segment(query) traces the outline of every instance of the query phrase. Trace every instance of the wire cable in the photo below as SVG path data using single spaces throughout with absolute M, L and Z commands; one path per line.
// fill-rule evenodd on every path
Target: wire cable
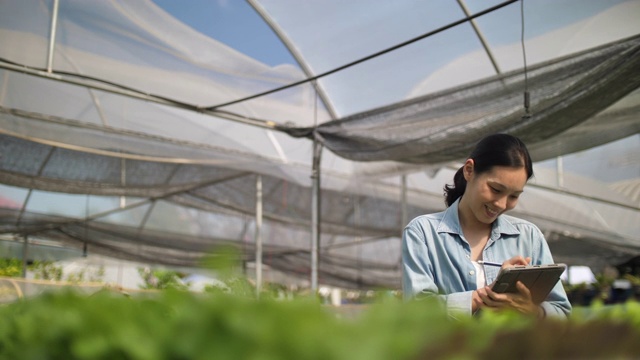
M 524 73 L 524 106 L 525 112 L 524 117 L 528 118 L 531 116 L 530 111 L 530 95 L 528 89 L 528 78 L 527 63 L 525 45 L 524 35 L 525 31 L 524 4 L 524 0 L 520 0 L 521 24 L 521 43 L 523 56 L 524 68 L 523 67 Z

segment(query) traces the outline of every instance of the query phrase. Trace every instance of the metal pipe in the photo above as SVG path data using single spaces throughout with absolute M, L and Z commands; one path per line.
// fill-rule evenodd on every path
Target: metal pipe
M 5 102 L 5 97 L 6 97 L 9 80 L 10 73 L 6 72 L 2 78 L 2 84 L 0 87 L 0 104 L 4 104 Z
M 256 227 L 255 232 L 256 254 L 255 262 L 256 272 L 256 294 L 259 299 L 262 287 L 262 251 L 263 253 L 262 244 L 262 212 L 263 208 L 262 189 L 262 179 L 261 175 L 257 175 L 256 180 Z
M 282 42 L 308 78 L 310 78 L 314 75 L 312 70 L 296 47 L 286 34 L 277 24 L 264 8 L 261 5 L 257 0 L 248 0 L 248 2 Z M 337 111 L 330 100 L 328 95 L 322 86 L 319 85 L 317 81 L 313 81 L 312 85 L 333 120 L 338 118 Z
M 501 74 L 501 71 L 493 54 L 492 53 L 486 40 L 479 28 L 474 18 L 472 18 L 469 21 L 480 42 L 483 47 L 497 74 Z M 464 13 L 467 18 L 471 17 L 471 15 L 463 0 L 457 0 L 457 1 Z
M 33 188 L 30 188 L 20 210 L 18 216 L 16 220 L 16 227 L 19 228 L 27 206 L 30 200 L 30 198 L 33 192 Z M 43 173 L 44 169 L 50 160 L 56 149 L 55 147 L 52 147 L 43 161 L 40 166 L 35 176 L 39 176 Z
M 563 164 L 563 160 L 562 156 L 557 156 L 559 157 L 556 157 L 557 180 L 557 186 L 559 189 L 564 188 L 564 177 Z
M 402 230 L 407 223 L 408 221 L 408 217 L 407 200 L 408 202 L 407 193 L 407 176 L 406 174 L 401 176 L 401 211 L 400 228 L 401 232 Z
M 126 160 L 125 158 L 121 158 L 121 185 L 124 189 L 126 186 Z M 120 208 L 124 208 L 126 205 L 126 197 L 121 195 L 120 200 Z
M 59 0 L 54 0 L 53 4 L 53 8 L 51 22 L 50 35 L 48 52 L 47 65 L 47 72 L 52 74 L 53 58 L 55 45 L 55 41 L 57 24 L 59 4 Z
M 24 241 L 23 245 L 22 262 L 22 277 L 26 279 L 27 275 L 27 270 L 28 260 L 27 262 L 28 254 L 28 244 L 29 244 L 27 235 L 24 235 L 23 239 Z
M 401 177 L 401 195 L 400 204 L 401 208 L 399 233 L 401 240 L 403 235 L 402 232 L 408 221 L 408 217 L 407 200 L 408 202 L 407 193 L 407 175 L 403 174 Z M 402 254 L 399 254 L 397 262 L 400 267 L 402 264 Z
M 185 158 L 156 156 L 140 155 L 131 153 L 112 150 L 97 149 L 89 147 L 69 144 L 59 141 L 53 141 L 46 139 L 28 136 L 15 132 L 0 128 L 0 134 L 7 135 L 16 138 L 57 148 L 116 158 L 143 161 L 155 162 L 173 164 L 227 165 L 253 161 L 269 161 L 269 159 L 245 152 L 240 154 L 247 157 L 253 156 L 254 160 L 225 159 L 191 158 Z M 186 146 L 195 146 L 198 144 L 190 143 L 185 143 Z M 0 105 L 0 117 L 3 113 L 3 109 Z M 164 142 L 171 142 L 171 139 L 165 139 Z M 78 128 L 85 129 L 88 127 L 79 126 Z M 15 114 L 20 111 L 11 110 Z M 74 128 L 72 124 L 67 128 Z M 146 138 L 146 136 L 139 136 L 139 138 Z
M 104 85 L 84 79 L 76 79 L 70 76 L 64 76 L 54 72 L 50 73 L 25 66 L 21 66 L 8 63 L 0 62 L 0 69 L 4 69 L 20 73 L 49 79 L 80 86 L 137 99 L 188 110 L 228 120 L 258 127 L 273 129 L 281 131 L 276 122 L 270 120 L 256 119 L 247 117 L 226 111 L 209 110 L 200 108 L 194 105 L 182 103 L 157 96 L 132 90 Z
M 314 145 L 312 168 L 312 202 L 311 207 L 312 217 L 311 221 L 312 225 L 311 232 L 311 292 L 316 293 L 318 289 L 318 256 L 320 240 L 320 213 L 321 209 L 320 194 L 320 162 L 322 147 L 322 145 L 318 139 L 314 138 Z
M 155 199 L 149 199 L 150 203 L 150 205 L 145 212 L 144 216 L 141 220 L 137 230 L 137 234 L 138 236 L 141 234 L 145 227 L 147 222 L 151 215 L 155 207 L 157 200 Z M 124 206 L 121 205 L 119 208 L 120 210 L 124 210 L 128 207 L 126 205 Z
M 89 210 L 90 194 L 86 194 L 85 203 L 85 216 L 84 229 L 83 250 L 83 257 L 87 257 L 88 253 L 88 248 L 87 239 L 89 238 L 88 229 L 88 221 L 86 220 L 89 216 Z
M 354 196 L 353 206 L 354 206 L 353 216 L 354 220 L 354 226 L 356 230 L 356 235 L 354 238 L 354 243 L 358 244 L 356 248 L 356 283 L 359 289 L 362 285 L 362 246 L 360 243 L 362 242 L 362 238 L 360 234 L 361 221 L 360 206 L 360 196 Z

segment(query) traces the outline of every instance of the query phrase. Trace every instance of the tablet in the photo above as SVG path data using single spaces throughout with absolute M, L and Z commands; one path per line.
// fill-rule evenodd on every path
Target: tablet
M 521 281 L 531 292 L 534 303 L 539 304 L 544 301 L 550 292 L 559 280 L 566 268 L 566 264 L 549 264 L 547 265 L 539 265 L 515 266 L 501 269 L 496 280 L 492 286 L 492 290 L 498 293 L 517 293 L 516 281 Z

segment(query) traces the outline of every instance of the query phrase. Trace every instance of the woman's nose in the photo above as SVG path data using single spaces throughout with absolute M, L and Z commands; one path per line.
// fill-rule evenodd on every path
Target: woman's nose
M 506 209 L 507 204 L 507 200 L 506 196 L 500 196 L 494 200 L 493 205 L 500 210 L 502 210 Z

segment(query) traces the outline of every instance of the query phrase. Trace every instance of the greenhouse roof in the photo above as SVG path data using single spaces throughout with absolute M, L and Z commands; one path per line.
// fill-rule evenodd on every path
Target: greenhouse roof
M 129 1 L 35 0 L 0 2 L 0 196 L 0 228 L 19 239 L 35 235 L 105 255 L 176 266 L 196 265 L 203 254 L 229 243 L 239 248 L 245 262 L 256 261 L 256 184 L 261 183 L 263 262 L 273 269 L 305 279 L 309 277 L 314 219 L 319 219 L 319 281 L 343 287 L 400 287 L 400 232 L 411 217 L 444 209 L 442 189 L 479 139 L 497 131 L 521 136 L 532 152 L 536 174 L 513 214 L 535 222 L 545 234 L 557 261 L 600 269 L 640 254 L 640 202 L 633 189 L 640 177 L 640 1 L 398 1 L 394 2 L 250 0 L 246 3 L 206 1 Z M 314 197 L 313 184 L 319 173 L 321 198 Z M 312 217 L 314 200 L 320 203 L 320 217 Z

